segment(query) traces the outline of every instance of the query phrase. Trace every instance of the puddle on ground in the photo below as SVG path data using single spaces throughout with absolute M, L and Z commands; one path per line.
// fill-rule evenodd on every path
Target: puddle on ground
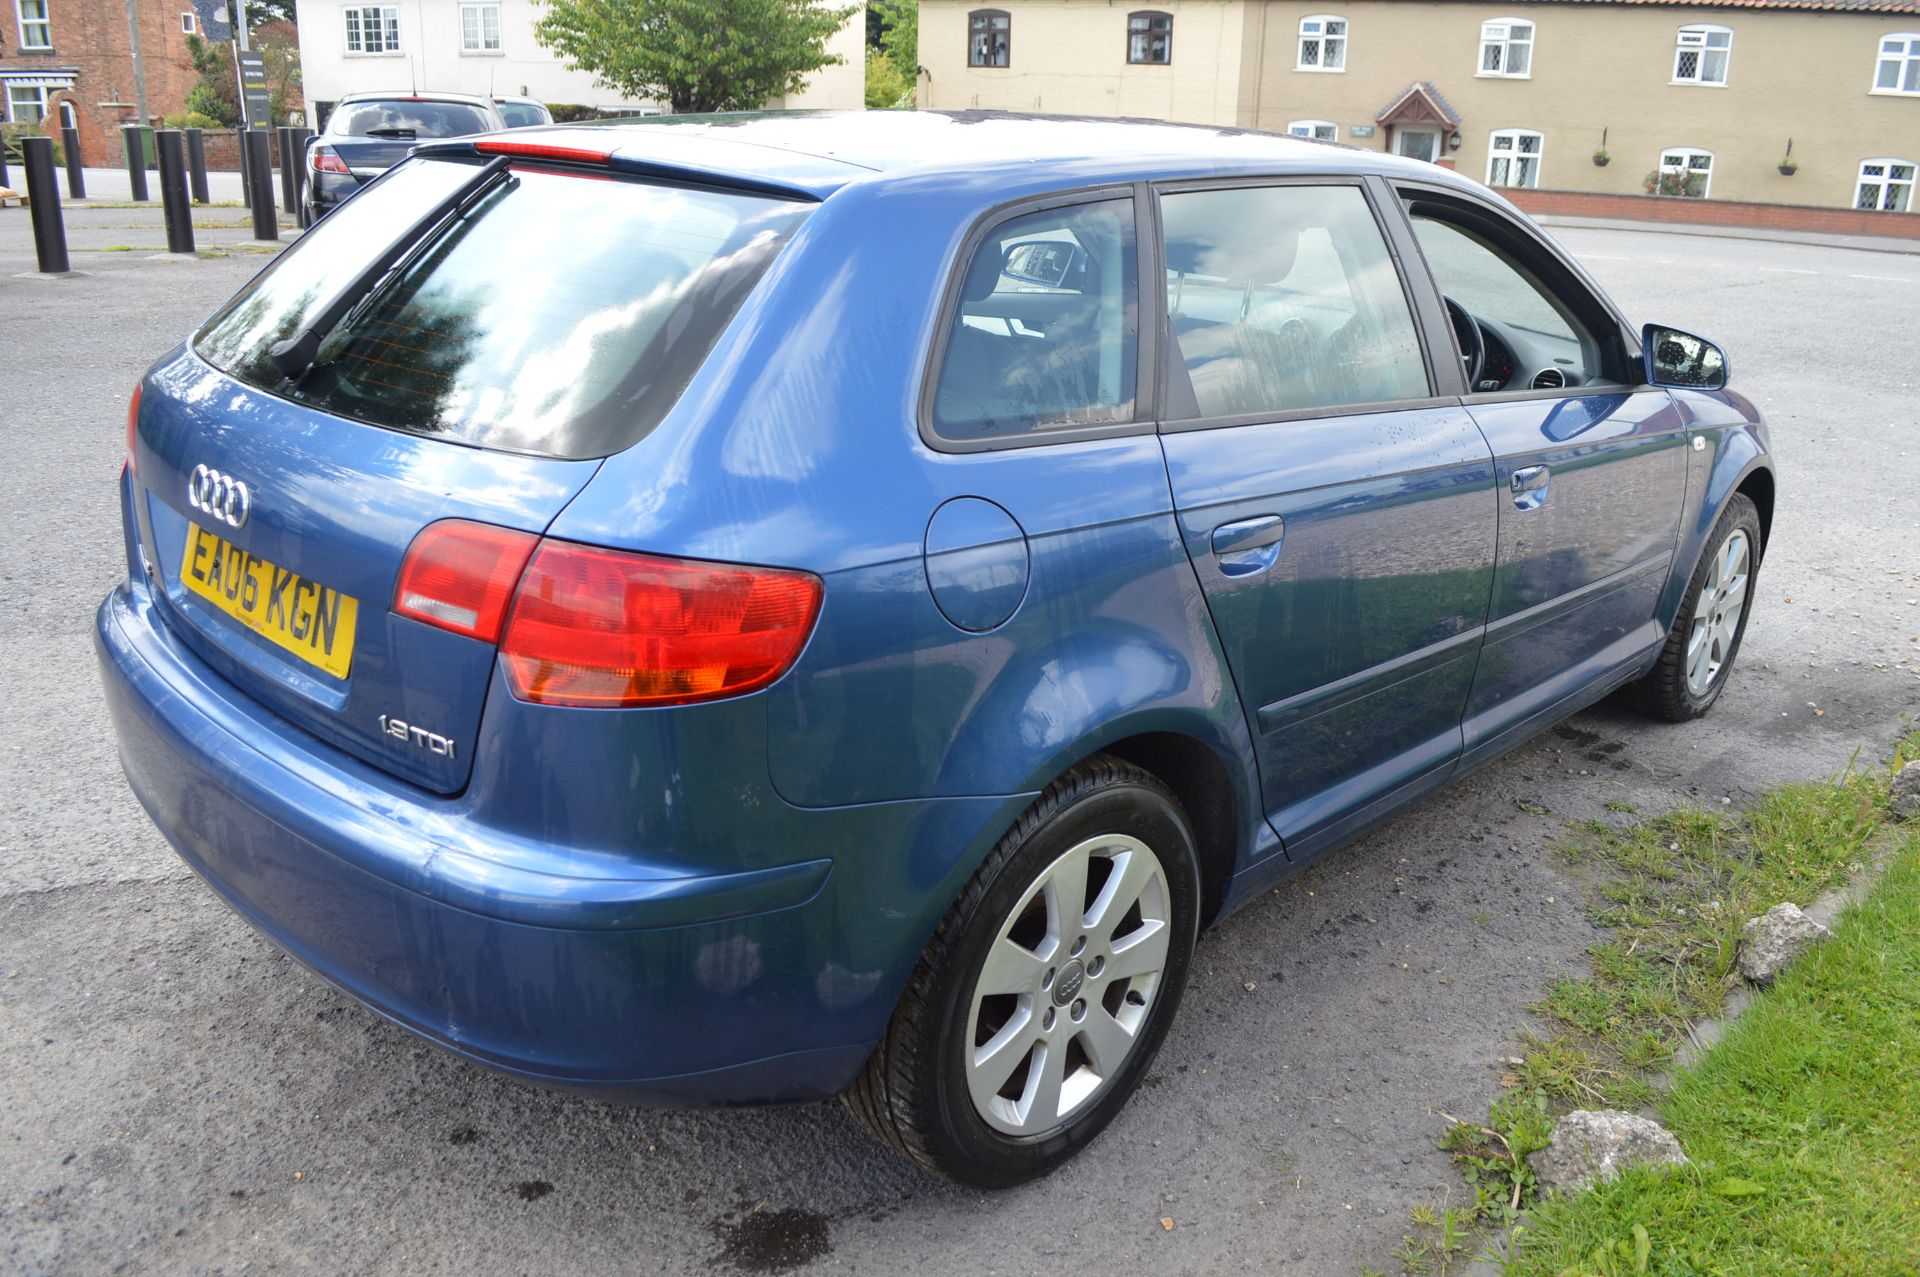
M 831 1251 L 828 1218 L 810 1211 L 794 1208 L 752 1211 L 735 1221 L 723 1216 L 711 1225 L 723 1248 L 720 1259 L 741 1271 L 761 1273 L 780 1273 L 808 1264 Z

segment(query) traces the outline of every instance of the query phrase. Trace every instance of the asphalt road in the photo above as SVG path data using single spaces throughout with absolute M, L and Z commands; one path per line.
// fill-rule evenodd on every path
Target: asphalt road
M 1882 752 L 1920 702 L 1920 358 L 1913 337 L 1920 259 L 1834 249 L 1596 230 L 1560 234 L 1631 313 L 1718 336 L 1730 350 L 1738 384 L 1770 411 L 1783 478 L 1777 522 L 1740 668 L 1711 719 L 1688 727 L 1651 726 L 1609 706 L 1583 715 L 1286 884 L 1204 939 L 1189 996 L 1146 1089 L 1089 1153 L 1044 1183 L 992 1196 L 932 1181 L 890 1159 L 836 1105 L 720 1113 L 624 1110 L 544 1093 L 474 1070 L 393 1030 L 278 955 L 187 874 L 123 788 L 98 690 L 88 632 L 94 604 L 123 571 L 115 498 L 126 394 L 140 370 L 246 278 L 257 259 L 161 263 L 99 252 L 76 263 L 94 275 L 57 282 L 21 281 L 25 214 L 0 212 L 0 718 L 0 1272 L 645 1273 L 782 1269 L 851 1273 L 1348 1274 L 1389 1263 L 1411 1205 L 1461 1191 L 1435 1144 L 1439 1110 L 1482 1112 L 1531 1002 L 1554 972 L 1578 968 L 1591 937 L 1579 889 L 1546 850 L 1565 819 L 1619 818 L 1602 804 L 1716 804 Z

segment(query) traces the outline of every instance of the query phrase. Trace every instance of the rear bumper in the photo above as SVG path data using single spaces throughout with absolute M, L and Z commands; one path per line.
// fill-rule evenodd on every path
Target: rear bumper
M 821 1098 L 845 1088 L 879 1035 L 912 962 L 974 857 L 1024 800 L 971 799 L 844 809 L 829 841 L 815 827 L 793 838 L 795 848 L 840 842 L 849 852 L 744 873 L 688 874 L 635 862 L 633 876 L 607 880 L 541 873 L 486 854 L 486 831 L 463 819 L 459 800 L 432 797 L 332 752 L 240 697 L 156 622 L 142 586 L 120 586 L 99 608 L 95 642 L 126 775 L 135 793 L 182 858 L 246 919 L 316 973 L 398 1025 L 481 1064 L 545 1084 L 587 1088 L 619 1099 L 672 1103 L 745 1103 Z M 795 811 L 796 822 L 834 820 L 834 813 Z M 889 875 L 886 862 L 903 857 L 909 873 Z M 888 887 L 890 877 L 911 888 L 906 902 Z

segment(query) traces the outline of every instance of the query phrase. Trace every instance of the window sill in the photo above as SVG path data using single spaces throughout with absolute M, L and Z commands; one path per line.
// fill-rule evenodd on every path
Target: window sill
M 1487 79 L 1501 79 L 1527 81 L 1532 78 L 1531 73 L 1519 74 L 1511 74 L 1500 72 L 1479 71 L 1474 78 Z
M 1869 89 L 1869 95 L 1874 96 L 1900 97 L 1907 98 L 1920 98 L 1920 91 L 1877 88 Z
M 1671 87 L 1683 87 L 1725 89 L 1729 87 L 1726 82 L 1714 82 L 1693 80 L 1676 79 L 1668 81 Z
M 347 51 L 343 56 L 349 59 L 401 58 L 407 56 L 403 50 L 393 50 L 393 51 L 374 53 Z
M 1299 73 L 1322 74 L 1342 74 L 1346 73 L 1347 68 L 1343 67 L 1303 66 L 1297 65 L 1294 69 Z
M 463 50 L 458 55 L 462 57 L 479 58 L 499 58 L 504 57 L 504 50 Z
M 1149 67 L 1170 67 L 1170 62 L 1150 62 L 1136 61 L 1129 59 L 1126 65 L 1130 66 Z

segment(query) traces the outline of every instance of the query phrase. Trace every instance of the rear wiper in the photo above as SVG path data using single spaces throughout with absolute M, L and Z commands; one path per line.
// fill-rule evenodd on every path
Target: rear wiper
M 365 130 L 364 136 L 410 140 L 417 138 L 416 130 L 409 128 L 388 127 L 390 128 L 372 128 Z
M 300 332 L 269 347 L 268 358 L 277 371 L 290 380 L 297 380 L 313 368 L 322 342 L 404 257 L 442 223 L 462 215 L 477 202 L 506 174 L 511 158 L 501 155 L 481 166 L 466 180 L 424 213 L 348 281 L 346 285 L 326 303 Z

